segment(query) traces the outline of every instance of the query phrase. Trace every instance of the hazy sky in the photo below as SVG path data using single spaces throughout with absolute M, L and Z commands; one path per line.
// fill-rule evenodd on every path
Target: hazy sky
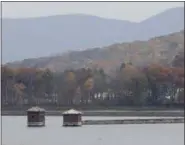
M 46 16 L 50 15 L 69 14 L 79 13 L 82 14 L 87 14 L 94 15 L 107 18 L 111 18 L 125 20 L 135 21 L 137 22 L 145 19 L 151 16 L 161 12 L 167 9 L 181 6 L 185 6 L 183 2 L 3 2 L 2 9 L 3 14 L 2 12 L 3 17 L 15 18 L 19 17 L 31 17 Z

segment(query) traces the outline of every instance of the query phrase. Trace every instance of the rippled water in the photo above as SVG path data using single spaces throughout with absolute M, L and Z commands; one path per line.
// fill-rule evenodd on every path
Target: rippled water
M 135 124 L 129 125 L 99 125 L 76 127 L 66 127 L 68 128 L 62 126 L 62 117 L 46 117 L 46 126 L 41 128 L 29 128 L 26 126 L 27 120 L 26 116 L 2 116 L 2 144 L 5 145 L 184 145 L 184 124 L 146 124 L 133 125 Z M 85 119 L 104 119 L 133 118 L 135 117 L 82 117 Z

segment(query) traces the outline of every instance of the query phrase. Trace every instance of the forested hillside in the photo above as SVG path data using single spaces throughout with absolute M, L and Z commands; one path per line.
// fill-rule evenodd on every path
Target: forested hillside
M 68 53 L 62 55 L 49 57 L 45 57 L 30 59 L 26 59 L 22 61 L 10 63 L 5 64 L 9 67 L 14 68 L 24 67 L 43 68 L 47 68 L 54 72 L 62 72 L 67 69 L 77 69 L 85 67 L 88 67 L 92 69 L 97 68 L 103 68 L 105 72 L 111 75 L 115 73 L 115 70 L 119 67 L 122 62 L 131 62 L 133 65 L 143 67 L 154 63 L 161 64 L 165 66 L 179 66 L 183 67 L 184 61 L 184 30 L 169 35 L 163 36 L 153 38 L 147 41 L 135 41 L 131 43 L 119 43 L 111 45 L 106 47 L 98 48 L 94 48 L 82 51 L 72 51 Z

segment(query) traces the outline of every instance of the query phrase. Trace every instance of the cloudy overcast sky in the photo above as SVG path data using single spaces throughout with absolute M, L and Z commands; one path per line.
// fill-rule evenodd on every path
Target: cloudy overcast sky
M 128 20 L 138 22 L 143 20 L 151 16 L 166 10 L 167 9 L 176 7 L 180 7 L 184 6 L 184 2 L 3 2 L 2 7 L 2 12 L 3 18 L 7 17 L 8 18 L 19 18 L 32 17 L 47 16 L 51 15 L 72 14 L 88 14 L 102 17 L 107 18 L 111 18 L 123 20 Z

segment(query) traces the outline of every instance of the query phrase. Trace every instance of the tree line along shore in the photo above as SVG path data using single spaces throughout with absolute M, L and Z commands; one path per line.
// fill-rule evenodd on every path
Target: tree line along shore
M 111 107 L 116 107 L 131 106 L 131 108 L 135 106 L 139 107 L 148 106 L 155 106 L 155 108 L 162 106 L 165 108 L 172 106 L 175 108 L 184 107 L 184 68 L 176 67 L 167 67 L 157 64 L 152 64 L 146 67 L 137 67 L 129 63 L 122 63 L 112 75 L 107 74 L 102 68 L 91 68 L 69 69 L 62 72 L 53 72 L 49 69 L 29 68 L 9 68 L 5 66 L 1 66 L 1 81 L 2 85 L 1 89 L 2 107 L 4 110 L 16 108 L 24 108 L 24 106 L 31 106 L 35 105 L 42 106 L 50 106 L 61 107 L 66 106 L 70 107 L 77 106 L 79 107 L 84 106 L 88 106 L 88 108 L 96 108 L 96 106 Z

